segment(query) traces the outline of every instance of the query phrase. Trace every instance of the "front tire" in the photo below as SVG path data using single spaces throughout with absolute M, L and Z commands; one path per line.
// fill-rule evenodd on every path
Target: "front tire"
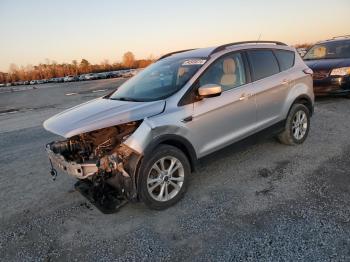
M 139 191 L 141 199 L 149 208 L 159 210 L 165 209 L 177 203 L 184 195 L 187 189 L 188 182 L 188 178 L 191 172 L 189 161 L 186 156 L 182 151 L 175 147 L 167 145 L 161 145 L 149 156 L 145 156 L 140 168 Z
M 278 136 L 279 141 L 284 144 L 289 145 L 295 145 L 302 144 L 306 139 L 308 135 L 310 127 L 310 111 L 305 105 L 301 104 L 294 104 L 291 109 L 286 120 L 285 126 L 285 130 L 281 133 Z

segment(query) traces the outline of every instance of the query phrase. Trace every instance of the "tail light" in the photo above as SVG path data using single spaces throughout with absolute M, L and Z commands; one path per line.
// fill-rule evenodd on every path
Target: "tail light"
M 304 73 L 309 75 L 313 75 L 313 70 L 309 68 L 307 68 L 303 70 Z

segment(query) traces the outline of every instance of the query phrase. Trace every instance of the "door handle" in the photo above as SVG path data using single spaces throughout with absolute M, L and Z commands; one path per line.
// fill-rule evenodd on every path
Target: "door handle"
M 282 85 L 289 84 L 290 80 L 286 79 L 283 79 L 282 84 Z
M 189 122 L 193 120 L 193 116 L 188 116 L 190 117 L 187 117 L 181 120 L 181 122 L 185 123 Z
M 242 94 L 239 99 L 241 101 L 247 99 L 252 96 L 254 95 L 251 94 Z

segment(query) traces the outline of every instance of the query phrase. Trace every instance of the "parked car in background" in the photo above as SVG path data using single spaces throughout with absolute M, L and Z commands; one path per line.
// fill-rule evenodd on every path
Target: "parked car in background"
M 37 80 L 31 80 L 30 82 L 30 86 L 31 85 L 37 84 Z
M 86 74 L 85 77 L 86 80 L 94 80 L 98 78 L 97 75 L 98 74 L 90 73 L 88 74 Z
M 97 79 L 106 79 L 107 78 L 107 74 L 103 72 L 101 73 L 97 73 Z
M 307 51 L 307 48 L 297 48 L 297 51 L 302 58 L 306 53 Z
M 113 78 L 116 78 L 121 77 L 121 73 L 118 71 L 113 71 L 111 72 L 110 72 Z
M 44 126 L 46 130 L 61 136 L 66 139 L 47 144 L 46 149 L 53 167 L 51 171 L 53 175 L 57 174 L 56 168 L 77 178 L 76 188 L 86 196 L 96 205 L 106 209 L 115 209 L 129 200 L 134 201 L 140 199 L 152 209 L 164 209 L 178 202 L 185 194 L 190 174 L 196 167 L 197 160 L 222 148 L 264 130 L 278 137 L 280 142 L 289 145 L 298 145 L 304 143 L 310 129 L 310 118 L 313 114 L 314 100 L 311 71 L 306 65 L 294 49 L 281 42 L 271 41 L 247 41 L 214 47 L 175 52 L 166 55 L 120 86 L 114 93 L 71 108 L 45 121 Z
M 350 36 L 340 36 L 342 37 L 337 37 L 327 40 L 319 42 L 310 48 L 303 58 L 305 62 L 313 71 L 314 91 L 316 95 L 350 95 Z
M 132 70 L 122 70 L 121 72 L 121 76 L 124 78 L 128 78 L 133 76 Z
M 79 80 L 78 79 L 78 77 L 73 75 L 69 75 L 65 77 L 64 78 L 64 82 L 71 82 Z
M 106 78 L 114 78 L 113 72 L 105 72 L 106 76 Z
M 81 81 L 85 81 L 86 80 L 85 76 L 86 78 L 86 74 L 81 74 L 80 76 L 79 74 L 78 80 Z

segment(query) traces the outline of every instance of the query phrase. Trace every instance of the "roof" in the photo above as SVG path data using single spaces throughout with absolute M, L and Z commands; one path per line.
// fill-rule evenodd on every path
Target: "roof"
M 287 46 L 287 45 L 281 42 L 277 41 L 245 41 L 243 42 L 236 42 L 222 45 L 213 47 L 202 48 L 196 49 L 183 50 L 169 53 L 159 58 L 159 60 L 169 57 L 176 58 L 206 58 L 210 56 L 215 53 L 225 50 L 230 47 L 239 45 L 252 44 L 273 44 L 283 46 Z
M 334 42 L 345 41 L 349 41 L 350 39 L 350 35 L 344 35 L 346 36 L 342 36 L 334 37 L 330 39 L 324 40 L 317 42 L 317 44 L 325 43 Z
M 215 47 L 209 47 L 207 48 L 203 48 L 188 50 L 173 52 L 165 55 L 160 58 L 159 60 L 170 56 L 178 58 L 205 58 L 210 56 L 211 52 L 215 50 L 217 48 Z

